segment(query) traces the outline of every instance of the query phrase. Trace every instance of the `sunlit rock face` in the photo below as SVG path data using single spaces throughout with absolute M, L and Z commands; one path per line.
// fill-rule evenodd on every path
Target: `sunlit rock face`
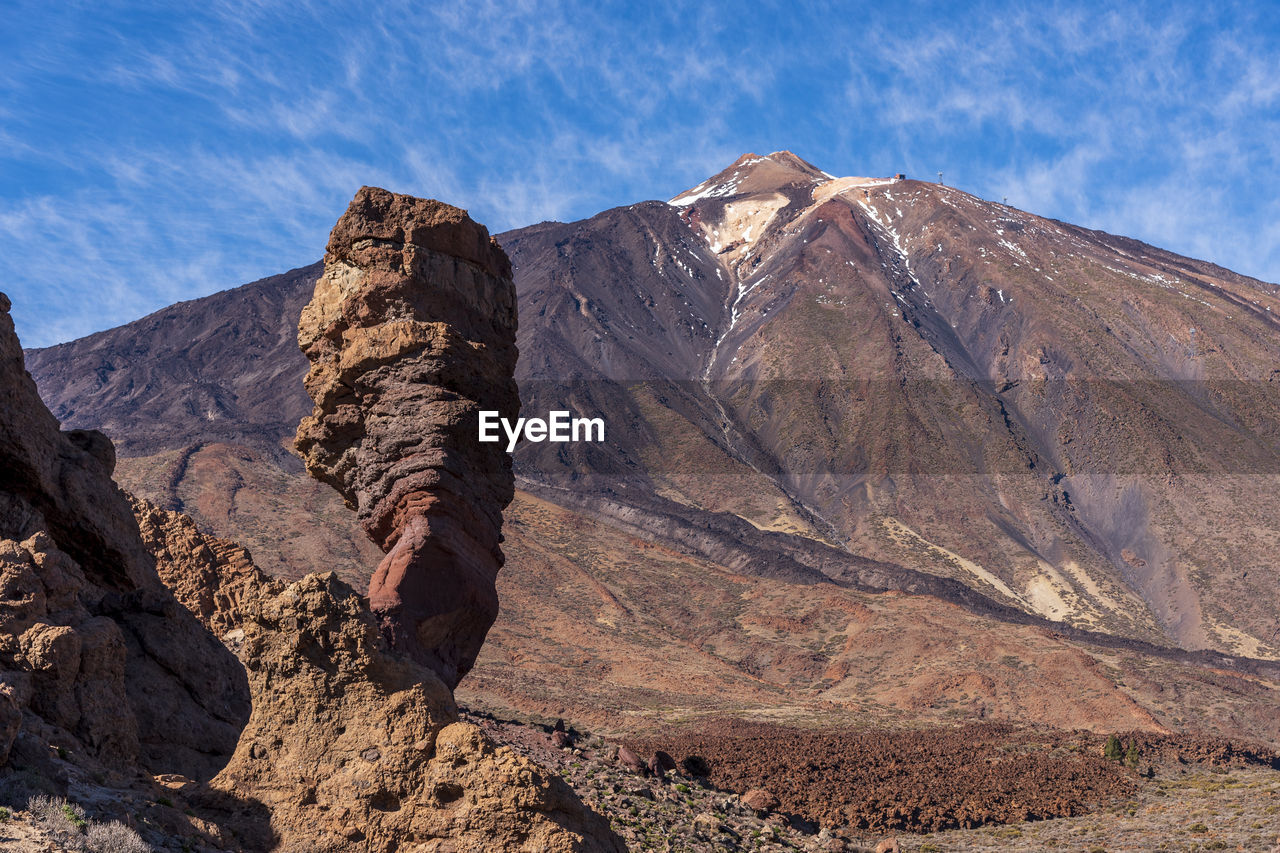
M 477 436 L 478 411 L 495 410 L 514 419 L 520 407 L 515 381 L 516 296 L 508 258 L 483 227 L 450 205 L 366 187 L 360 190 L 332 232 L 321 277 L 299 323 L 299 345 L 312 363 L 305 383 L 316 409 L 300 425 L 295 442 L 313 476 L 334 486 L 357 511 L 364 530 L 386 554 L 370 584 L 370 604 L 391 644 L 436 671 L 451 688 L 471 667 L 498 608 L 495 578 L 504 558 L 500 548 L 502 513 L 514 494 L 510 459 L 499 444 L 481 444 Z

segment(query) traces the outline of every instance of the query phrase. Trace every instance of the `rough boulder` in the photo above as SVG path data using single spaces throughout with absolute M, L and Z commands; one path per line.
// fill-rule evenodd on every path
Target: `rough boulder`
M 435 673 L 410 658 L 390 651 L 363 599 L 332 574 L 311 575 L 243 607 L 240 626 L 228 636 L 247 667 L 255 699 L 253 714 L 230 764 L 213 786 L 239 796 L 249 793 L 269 808 L 273 838 L 245 838 L 251 847 L 264 848 L 277 839 L 282 850 L 335 851 L 544 851 L 610 850 L 608 824 L 585 808 L 562 780 L 486 740 L 475 727 L 458 722 L 452 694 Z

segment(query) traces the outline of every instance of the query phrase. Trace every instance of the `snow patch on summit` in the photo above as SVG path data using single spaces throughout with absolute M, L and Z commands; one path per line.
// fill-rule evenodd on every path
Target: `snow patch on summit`
M 772 187 L 780 186 L 784 183 L 803 183 L 807 180 L 820 185 L 832 180 L 832 176 L 805 163 L 787 152 L 776 152 L 766 156 L 746 155 L 727 170 L 710 178 L 691 189 L 666 202 L 673 207 L 687 207 L 703 199 L 727 197 L 738 193 L 771 188 L 761 184 L 762 179 L 766 184 L 773 181 Z M 743 190 L 743 183 L 753 177 L 757 178 Z M 761 163 L 768 164 L 760 169 L 754 168 Z
M 736 171 L 732 177 L 724 183 L 716 184 L 706 181 L 683 194 L 672 199 L 668 202 L 671 206 L 680 207 L 689 206 L 704 198 L 724 197 L 736 192 L 743 177 Z
M 780 211 L 791 202 L 784 194 L 776 193 L 754 195 L 725 204 L 720 220 L 700 222 L 703 239 L 732 271 L 752 252 L 753 248 L 768 232 L 770 226 Z
M 823 202 L 834 196 L 842 194 L 855 189 L 863 189 L 896 183 L 894 178 L 873 178 L 852 176 L 832 179 L 823 183 L 814 191 L 813 200 L 815 204 Z

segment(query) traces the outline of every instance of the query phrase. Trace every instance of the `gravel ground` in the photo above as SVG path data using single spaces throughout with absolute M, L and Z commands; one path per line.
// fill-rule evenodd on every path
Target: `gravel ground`
M 551 727 L 500 720 L 479 713 L 469 717 L 495 738 L 560 774 L 591 806 L 602 812 L 635 851 L 826 851 L 844 853 L 874 850 L 895 840 L 902 852 L 1062 850 L 1083 853 L 1116 853 L 1120 851 L 1254 851 L 1280 853 L 1280 769 L 1231 757 L 1190 761 L 1167 748 L 1148 773 L 1125 772 L 1130 784 L 1121 796 L 1107 796 L 1076 816 L 1002 823 L 925 834 L 887 833 L 836 823 L 821 825 L 787 813 L 781 803 L 772 811 L 758 811 L 745 802 L 744 779 L 737 780 L 739 792 L 716 789 L 710 781 L 681 768 L 660 779 L 628 769 L 620 759 L 619 744 L 568 728 L 569 745 L 555 746 Z M 781 792 L 791 802 L 805 801 L 803 793 Z M 792 783 L 803 784 L 805 773 L 796 773 Z M 1197 741 L 1192 753 L 1204 752 Z

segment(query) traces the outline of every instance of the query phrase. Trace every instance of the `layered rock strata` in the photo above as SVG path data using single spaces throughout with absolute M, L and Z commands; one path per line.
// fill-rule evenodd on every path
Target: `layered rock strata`
M 299 323 L 299 345 L 312 364 L 305 383 L 315 411 L 300 424 L 295 443 L 312 475 L 336 488 L 357 512 L 364 530 L 386 554 L 370 584 L 369 602 L 391 644 L 435 671 L 451 689 L 471 667 L 498 609 L 495 577 L 502 564 L 501 513 L 513 497 L 511 461 L 500 445 L 477 441 L 478 411 L 493 410 L 514 419 L 520 407 L 515 381 L 516 296 L 508 258 L 483 227 L 450 205 L 363 187 L 332 231 L 325 258 L 325 270 Z
M 501 513 L 513 494 L 508 456 L 476 442 L 476 409 L 493 408 L 513 417 L 519 406 L 514 384 L 515 295 L 506 258 L 483 229 L 453 207 L 364 188 L 333 231 L 324 274 L 300 321 L 300 340 L 313 365 L 306 382 L 316 410 L 299 428 L 297 444 L 312 474 L 342 492 L 372 539 L 386 551 L 367 602 L 331 573 L 307 576 L 288 586 L 262 575 L 243 547 L 203 535 L 188 518 L 138 501 L 135 506 L 144 535 L 178 597 L 242 659 L 254 697 L 253 712 L 230 762 L 211 788 L 265 805 L 269 824 L 241 826 L 246 848 L 319 851 L 620 851 L 623 847 L 604 819 L 587 809 L 560 778 L 488 741 L 476 727 L 460 722 L 451 689 L 470 666 L 498 609 L 494 581 L 499 566 Z
M 58 754 L 84 756 L 115 770 L 129 773 L 139 764 L 154 773 L 177 772 L 196 778 L 212 776 L 227 761 L 250 710 L 244 671 L 157 579 L 153 559 L 142 543 L 128 500 L 111 479 L 116 457 L 111 442 L 98 432 L 63 431 L 41 400 L 28 373 L 9 313 L 10 301 L 0 293 L 0 682 L 9 721 L 22 717 L 18 729 L 0 733 L 0 752 L 20 751 L 24 766 L 37 762 L 53 742 L 63 747 Z

